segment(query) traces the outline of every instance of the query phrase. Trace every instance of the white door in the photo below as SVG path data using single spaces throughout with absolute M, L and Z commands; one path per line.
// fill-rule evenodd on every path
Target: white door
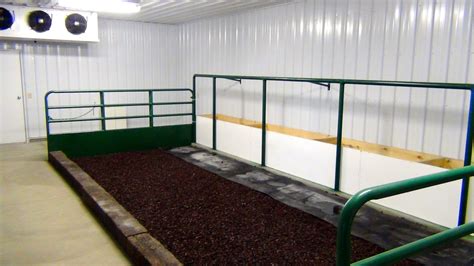
M 22 90 L 21 71 L 20 56 L 19 51 L 11 50 L 4 51 L 0 51 L 0 143 L 17 143 L 26 141 L 26 140 Z

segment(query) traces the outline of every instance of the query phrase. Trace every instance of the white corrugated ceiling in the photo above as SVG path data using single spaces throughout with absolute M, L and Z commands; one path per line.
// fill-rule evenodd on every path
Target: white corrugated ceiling
M 130 14 L 126 15 L 120 14 L 99 14 L 101 17 L 136 21 L 147 22 L 171 24 L 178 24 L 202 18 L 238 12 L 245 10 L 273 5 L 289 2 L 293 0 L 141 0 L 142 7 L 140 12 L 136 14 Z M 35 6 L 52 7 L 56 1 L 52 0 L 0 0 L 0 3 Z
M 129 16 L 104 14 L 103 16 L 107 17 L 139 21 L 160 23 L 175 24 L 183 23 L 201 18 L 214 16 L 232 13 L 253 8 L 261 7 L 288 2 L 290 0 L 205 0 L 199 0 L 195 1 L 187 0 L 144 0 L 142 3 L 142 8 L 140 13 Z

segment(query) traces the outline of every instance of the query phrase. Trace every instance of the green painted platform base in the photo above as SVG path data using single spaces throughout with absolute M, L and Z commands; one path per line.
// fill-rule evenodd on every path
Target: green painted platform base
M 125 129 L 78 133 L 58 134 L 48 135 L 48 152 L 57 151 L 63 151 L 69 157 L 73 157 L 90 156 L 104 154 L 121 152 L 146 150 L 160 148 L 171 148 L 190 145 L 192 142 L 192 124 L 187 125 L 179 125 L 156 127 Z

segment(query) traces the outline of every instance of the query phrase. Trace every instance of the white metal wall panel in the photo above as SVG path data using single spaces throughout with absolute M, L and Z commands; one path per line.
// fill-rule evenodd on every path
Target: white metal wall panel
M 473 44 L 474 2 L 469 0 L 307 0 L 231 15 L 201 20 L 181 25 L 179 33 L 180 55 L 180 84 L 190 86 L 193 74 L 200 73 L 370 79 L 474 83 Z M 468 92 L 368 86 L 347 86 L 344 131 L 345 137 L 457 158 L 462 158 L 464 151 L 468 98 Z M 338 86 L 334 86 L 330 91 L 307 84 L 269 82 L 268 95 L 268 122 L 335 135 L 337 123 L 337 110 Z M 241 85 L 226 81 L 218 80 L 218 112 L 258 120 L 261 115 L 261 82 L 245 82 Z M 198 85 L 198 113 L 210 113 L 211 80 L 199 80 Z
M 4 41 L 0 42 L 0 49 L 20 49 L 22 53 L 24 88 L 26 96 L 29 138 L 45 137 L 44 96 L 48 90 L 125 89 L 176 87 L 177 83 L 177 63 L 176 56 L 178 52 L 177 42 L 178 32 L 178 26 L 108 20 L 99 20 L 99 35 L 101 42 L 97 44 L 69 44 L 20 42 Z M 63 123 L 53 126 L 56 133 L 77 130 L 84 131 L 96 129 L 99 125 L 96 121 L 87 123 Z M 52 98 L 52 104 L 60 104 L 64 105 L 99 102 L 97 95 L 82 95 L 75 97 Z M 148 96 L 136 93 L 120 97 L 116 94 L 106 97 L 107 102 L 131 102 L 146 101 Z M 69 110 L 61 112 L 63 118 L 79 116 L 88 110 Z M 147 107 L 142 109 L 136 108 L 127 110 L 127 115 L 147 114 Z M 128 121 L 133 126 L 143 125 L 148 119 L 139 120 Z M 87 116 L 98 116 L 98 109 Z M 171 96 L 163 95 L 161 100 L 168 100 Z

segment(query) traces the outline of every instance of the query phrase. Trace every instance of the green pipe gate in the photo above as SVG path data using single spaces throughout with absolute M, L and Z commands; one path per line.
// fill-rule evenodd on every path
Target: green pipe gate
M 195 102 L 194 91 L 187 88 L 171 88 L 169 89 L 106 90 L 82 90 L 60 91 L 49 91 L 45 96 L 46 127 L 48 143 L 48 151 L 62 150 L 67 155 L 72 157 L 83 156 L 87 156 L 117 152 L 144 150 L 158 148 L 170 148 L 190 145 L 194 140 L 194 121 L 190 124 L 163 126 L 154 125 L 154 118 L 167 117 L 176 117 L 189 116 L 194 118 Z M 92 94 L 99 94 L 100 104 L 82 105 L 67 105 L 49 106 L 49 97 L 54 94 Z M 75 133 L 55 134 L 51 134 L 50 125 L 55 123 L 86 122 L 89 121 L 100 121 L 101 131 Z M 77 109 L 83 109 L 85 108 L 100 108 L 100 116 L 92 118 L 60 119 L 54 119 L 50 117 L 50 110 Z M 105 101 L 105 94 L 118 93 L 126 93 L 128 92 L 148 94 L 148 102 L 137 103 L 107 104 Z M 132 107 L 135 106 L 148 106 L 148 115 L 123 116 L 106 117 L 106 107 Z M 148 127 L 107 130 L 106 126 L 106 120 L 136 119 L 140 119 L 148 118 Z M 177 92 L 185 92 L 189 93 L 190 101 L 168 102 L 154 102 L 153 93 L 164 93 L 166 92 L 172 93 Z M 154 114 L 153 107 L 164 105 L 191 105 L 193 111 L 189 113 Z

